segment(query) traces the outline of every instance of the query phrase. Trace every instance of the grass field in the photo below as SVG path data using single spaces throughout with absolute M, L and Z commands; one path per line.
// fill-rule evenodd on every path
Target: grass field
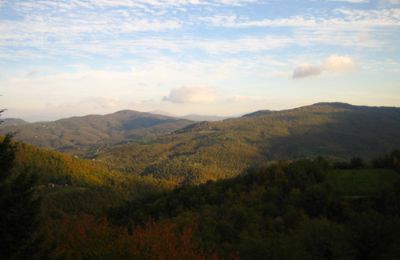
M 392 170 L 382 169 L 356 169 L 354 170 L 334 170 L 328 174 L 328 179 L 331 183 L 335 190 L 340 194 L 344 196 L 373 196 L 377 194 L 384 189 L 390 187 L 394 183 L 400 180 L 400 174 Z

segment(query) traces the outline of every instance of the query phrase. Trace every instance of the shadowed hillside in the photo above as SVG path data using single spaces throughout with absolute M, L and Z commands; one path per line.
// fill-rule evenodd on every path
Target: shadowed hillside
M 341 103 L 319 103 L 314 105 L 283 111 L 260 111 L 235 119 L 230 119 L 219 122 L 203 122 L 185 127 L 172 133 L 144 143 L 135 142 L 114 147 L 100 154 L 97 158 L 120 170 L 128 172 L 139 172 L 143 175 L 151 175 L 159 178 L 173 180 L 180 183 L 197 183 L 212 179 L 231 177 L 239 174 L 245 169 L 254 163 L 261 160 L 272 160 L 291 159 L 303 157 L 326 156 L 335 159 L 341 159 L 357 156 L 369 158 L 392 150 L 400 147 L 400 108 L 354 106 Z
M 96 153 L 98 148 L 107 145 L 115 144 L 129 140 L 140 140 L 143 138 L 153 137 L 157 135 L 171 132 L 192 123 L 192 121 L 165 116 L 126 110 L 106 115 L 92 115 L 63 119 L 52 122 L 41 122 L 28 124 L 12 123 L 17 121 L 13 120 L 5 123 L 0 129 L 0 134 L 4 134 L 10 132 L 16 132 L 15 139 L 39 146 L 80 155 L 84 156 L 88 156 Z
M 393 169 L 375 169 L 371 168 L 342 170 L 332 168 L 330 162 L 320 157 L 312 160 L 308 159 L 289 162 L 281 161 L 267 167 L 255 168 L 249 171 L 245 175 L 196 186 L 181 187 L 167 193 L 132 201 L 122 207 L 112 210 L 109 215 L 114 223 L 131 228 L 152 218 L 158 222 L 171 220 L 183 226 L 195 218 L 196 224 L 193 234 L 201 249 L 213 250 L 224 259 L 230 259 L 233 252 L 243 259 L 398 259 L 400 253 L 398 249 L 400 229 L 399 207 L 400 189 L 400 174 Z M 397 155 L 393 154 L 393 160 L 398 162 Z

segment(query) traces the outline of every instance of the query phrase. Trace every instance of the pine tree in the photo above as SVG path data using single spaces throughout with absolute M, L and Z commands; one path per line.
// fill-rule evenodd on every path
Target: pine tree
M 0 141 L 0 255 L 1 259 L 19 259 L 32 258 L 32 251 L 38 251 L 34 248 L 36 244 L 35 238 L 38 227 L 39 206 L 39 200 L 34 195 L 34 186 L 36 182 L 36 176 L 27 170 L 13 174 L 12 170 L 15 162 L 16 151 L 16 147 L 12 140 L 12 136 L 8 135 Z

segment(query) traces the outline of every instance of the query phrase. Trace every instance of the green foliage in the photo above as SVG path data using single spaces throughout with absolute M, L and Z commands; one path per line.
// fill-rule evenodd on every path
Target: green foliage
M 124 201 L 152 193 L 157 193 L 169 189 L 172 185 L 166 182 L 157 180 L 151 177 L 142 177 L 134 175 L 128 175 L 109 170 L 107 166 L 101 162 L 78 159 L 66 154 L 34 147 L 33 146 L 20 143 L 13 145 L 15 152 L 15 165 L 12 171 L 15 174 L 22 172 L 33 171 L 37 173 L 38 180 L 35 189 L 42 197 L 42 219 L 55 218 L 60 218 L 66 214 L 88 213 L 98 215 L 103 213 L 111 206 L 121 205 Z
M 399 172 L 400 172 L 400 152 L 399 150 L 395 150 L 390 154 L 373 160 L 373 166 L 377 168 L 385 168 L 394 169 Z
M 142 143 L 137 142 L 114 146 L 101 151 L 96 158 L 121 171 L 139 173 L 144 175 L 167 180 L 180 184 L 197 184 L 224 178 L 229 178 L 242 174 L 248 168 L 261 162 L 288 159 L 311 158 L 318 156 L 324 156 L 334 159 L 342 159 L 355 158 L 344 168 L 362 168 L 366 166 L 364 160 L 390 151 L 400 146 L 400 108 L 390 108 L 360 107 L 343 104 L 336 104 L 323 103 L 290 110 L 260 112 L 235 119 L 230 119 L 219 122 L 204 122 L 189 126 L 171 134 L 155 138 L 148 142 Z M 400 157 L 391 157 L 390 160 L 399 165 Z
M 1 150 L 0 157 L 0 168 L 2 171 L 0 175 L 0 182 L 2 182 L 11 175 L 11 170 L 14 164 L 15 156 L 15 147 L 12 143 L 12 137 L 11 135 L 7 135 L 2 139 L 0 143 L 0 152 Z
M 13 175 L 12 170 L 14 166 L 15 158 L 15 147 L 11 140 L 11 136 L 7 135 L 4 139 L 0 141 L 0 207 L 1 211 L 0 218 L 0 254 L 2 258 L 9 259 L 16 259 L 27 258 L 31 251 L 37 249 L 36 246 L 35 236 L 37 235 L 40 205 L 39 199 L 34 194 L 34 186 L 36 183 L 36 176 L 29 171 L 20 171 Z
M 390 169 L 356 169 L 352 170 L 334 170 L 330 171 L 327 175 L 328 179 L 335 191 L 344 196 L 352 197 L 363 196 L 370 196 L 379 195 L 382 191 L 387 190 L 397 181 L 400 181 L 400 175 L 394 171 Z
M 363 160 L 376 154 L 399 146 L 400 114 L 399 109 L 355 107 L 341 104 L 318 104 L 313 106 L 278 112 L 265 111 L 221 122 L 195 124 L 164 136 L 154 137 L 166 122 L 161 119 L 130 118 L 130 113 L 122 111 L 119 115 L 127 122 L 105 120 L 101 117 L 76 118 L 59 122 L 62 128 L 50 130 L 59 135 L 59 129 L 72 129 L 84 125 L 89 134 L 82 135 L 96 155 L 99 151 L 96 143 L 100 138 L 108 141 L 127 140 L 118 131 L 123 128 L 132 140 L 141 140 L 111 147 L 91 161 L 19 143 L 14 144 L 7 136 L 0 144 L 0 165 L 5 171 L 1 179 L 1 208 L 18 207 L 9 214 L 2 214 L 1 233 L 16 225 L 5 225 L 9 220 L 25 221 L 24 230 L 32 230 L 38 222 L 24 213 L 38 209 L 33 194 L 43 197 L 41 212 L 42 228 L 46 233 L 46 244 L 42 247 L 54 258 L 161 258 L 167 256 L 175 260 L 182 251 L 188 258 L 212 258 L 206 252 L 215 252 L 224 258 L 265 259 L 399 259 L 400 253 L 398 248 L 400 233 L 400 183 L 398 174 L 400 155 L 397 151 L 374 161 L 372 167 Z M 3 247 L 12 252 L 29 252 L 28 242 L 31 238 L 13 240 L 3 236 L 11 246 Z M 75 140 L 70 131 L 60 137 L 72 144 L 72 150 L 86 145 Z M 327 155 L 337 161 L 343 158 L 355 158 L 347 162 L 336 164 L 318 155 Z M 144 128 L 151 131 L 151 138 L 140 139 L 136 134 Z M 104 135 L 90 129 L 115 129 Z M 273 161 L 277 159 L 291 159 L 300 157 L 310 158 L 293 161 Z M 29 176 L 31 171 L 37 173 L 37 183 Z M 56 148 L 58 141 L 54 137 L 49 145 Z M 104 218 L 99 217 L 107 212 L 112 225 Z M 82 218 L 82 213 L 94 215 Z
M 328 161 L 321 158 L 311 160 L 303 160 L 292 162 L 280 162 L 267 167 L 254 168 L 244 175 L 231 179 L 195 186 L 181 187 L 166 193 L 132 201 L 123 206 L 112 210 L 109 215 L 113 223 L 132 228 L 153 218 L 158 221 L 171 220 L 183 226 L 192 219 L 197 219 L 198 225 L 193 235 L 203 250 L 215 250 L 219 256 L 226 257 L 237 254 L 244 259 L 397 259 L 399 255 L 396 245 L 400 236 L 399 195 L 399 186 L 385 185 L 377 189 L 365 188 L 361 181 L 358 193 L 362 197 L 350 198 L 345 194 L 337 192 L 341 188 L 336 186 L 348 181 L 346 174 L 355 173 L 359 179 L 366 171 L 370 182 L 374 179 L 387 178 L 383 183 L 390 184 L 393 172 L 385 176 L 381 171 L 369 170 L 333 170 Z M 373 229 L 380 237 L 374 236 L 367 231 L 372 223 L 366 219 L 354 226 L 358 216 L 370 215 L 381 223 Z M 351 182 L 350 186 L 357 187 L 357 182 Z
M 336 223 L 327 219 L 316 219 L 306 220 L 300 224 L 298 228 L 294 231 L 290 239 L 294 246 L 294 252 L 297 252 L 291 255 L 291 258 L 296 259 L 354 259 L 356 255 L 356 250 L 352 245 L 352 238 L 353 234 L 351 230 L 343 224 Z
M 4 125 L 0 127 L 0 134 L 4 134 L 10 132 L 16 132 L 15 139 L 41 147 L 45 147 L 86 157 L 91 157 L 104 147 L 114 144 L 135 140 L 141 140 L 145 138 L 151 138 L 157 135 L 168 133 L 186 126 L 194 122 L 191 121 L 147 113 L 126 110 L 103 116 L 99 115 L 90 115 L 82 117 L 75 117 L 59 120 L 52 122 L 24 123 L 17 120 L 7 120 Z

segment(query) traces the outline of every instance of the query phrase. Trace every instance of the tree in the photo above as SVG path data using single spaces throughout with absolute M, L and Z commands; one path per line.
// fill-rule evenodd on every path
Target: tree
M 365 163 L 362 158 L 358 157 L 353 157 L 350 162 L 350 168 L 353 169 L 358 169 L 363 168 L 365 167 Z
M 28 258 L 32 258 L 31 251 L 35 243 L 35 236 L 38 225 L 39 207 L 39 200 L 34 195 L 34 186 L 36 182 L 36 176 L 31 174 L 29 170 L 24 170 L 13 175 L 13 169 L 16 153 L 16 147 L 12 140 L 12 135 L 8 134 L 0 142 L 0 207 L 1 211 L 0 218 L 0 256 L 5 259 Z

